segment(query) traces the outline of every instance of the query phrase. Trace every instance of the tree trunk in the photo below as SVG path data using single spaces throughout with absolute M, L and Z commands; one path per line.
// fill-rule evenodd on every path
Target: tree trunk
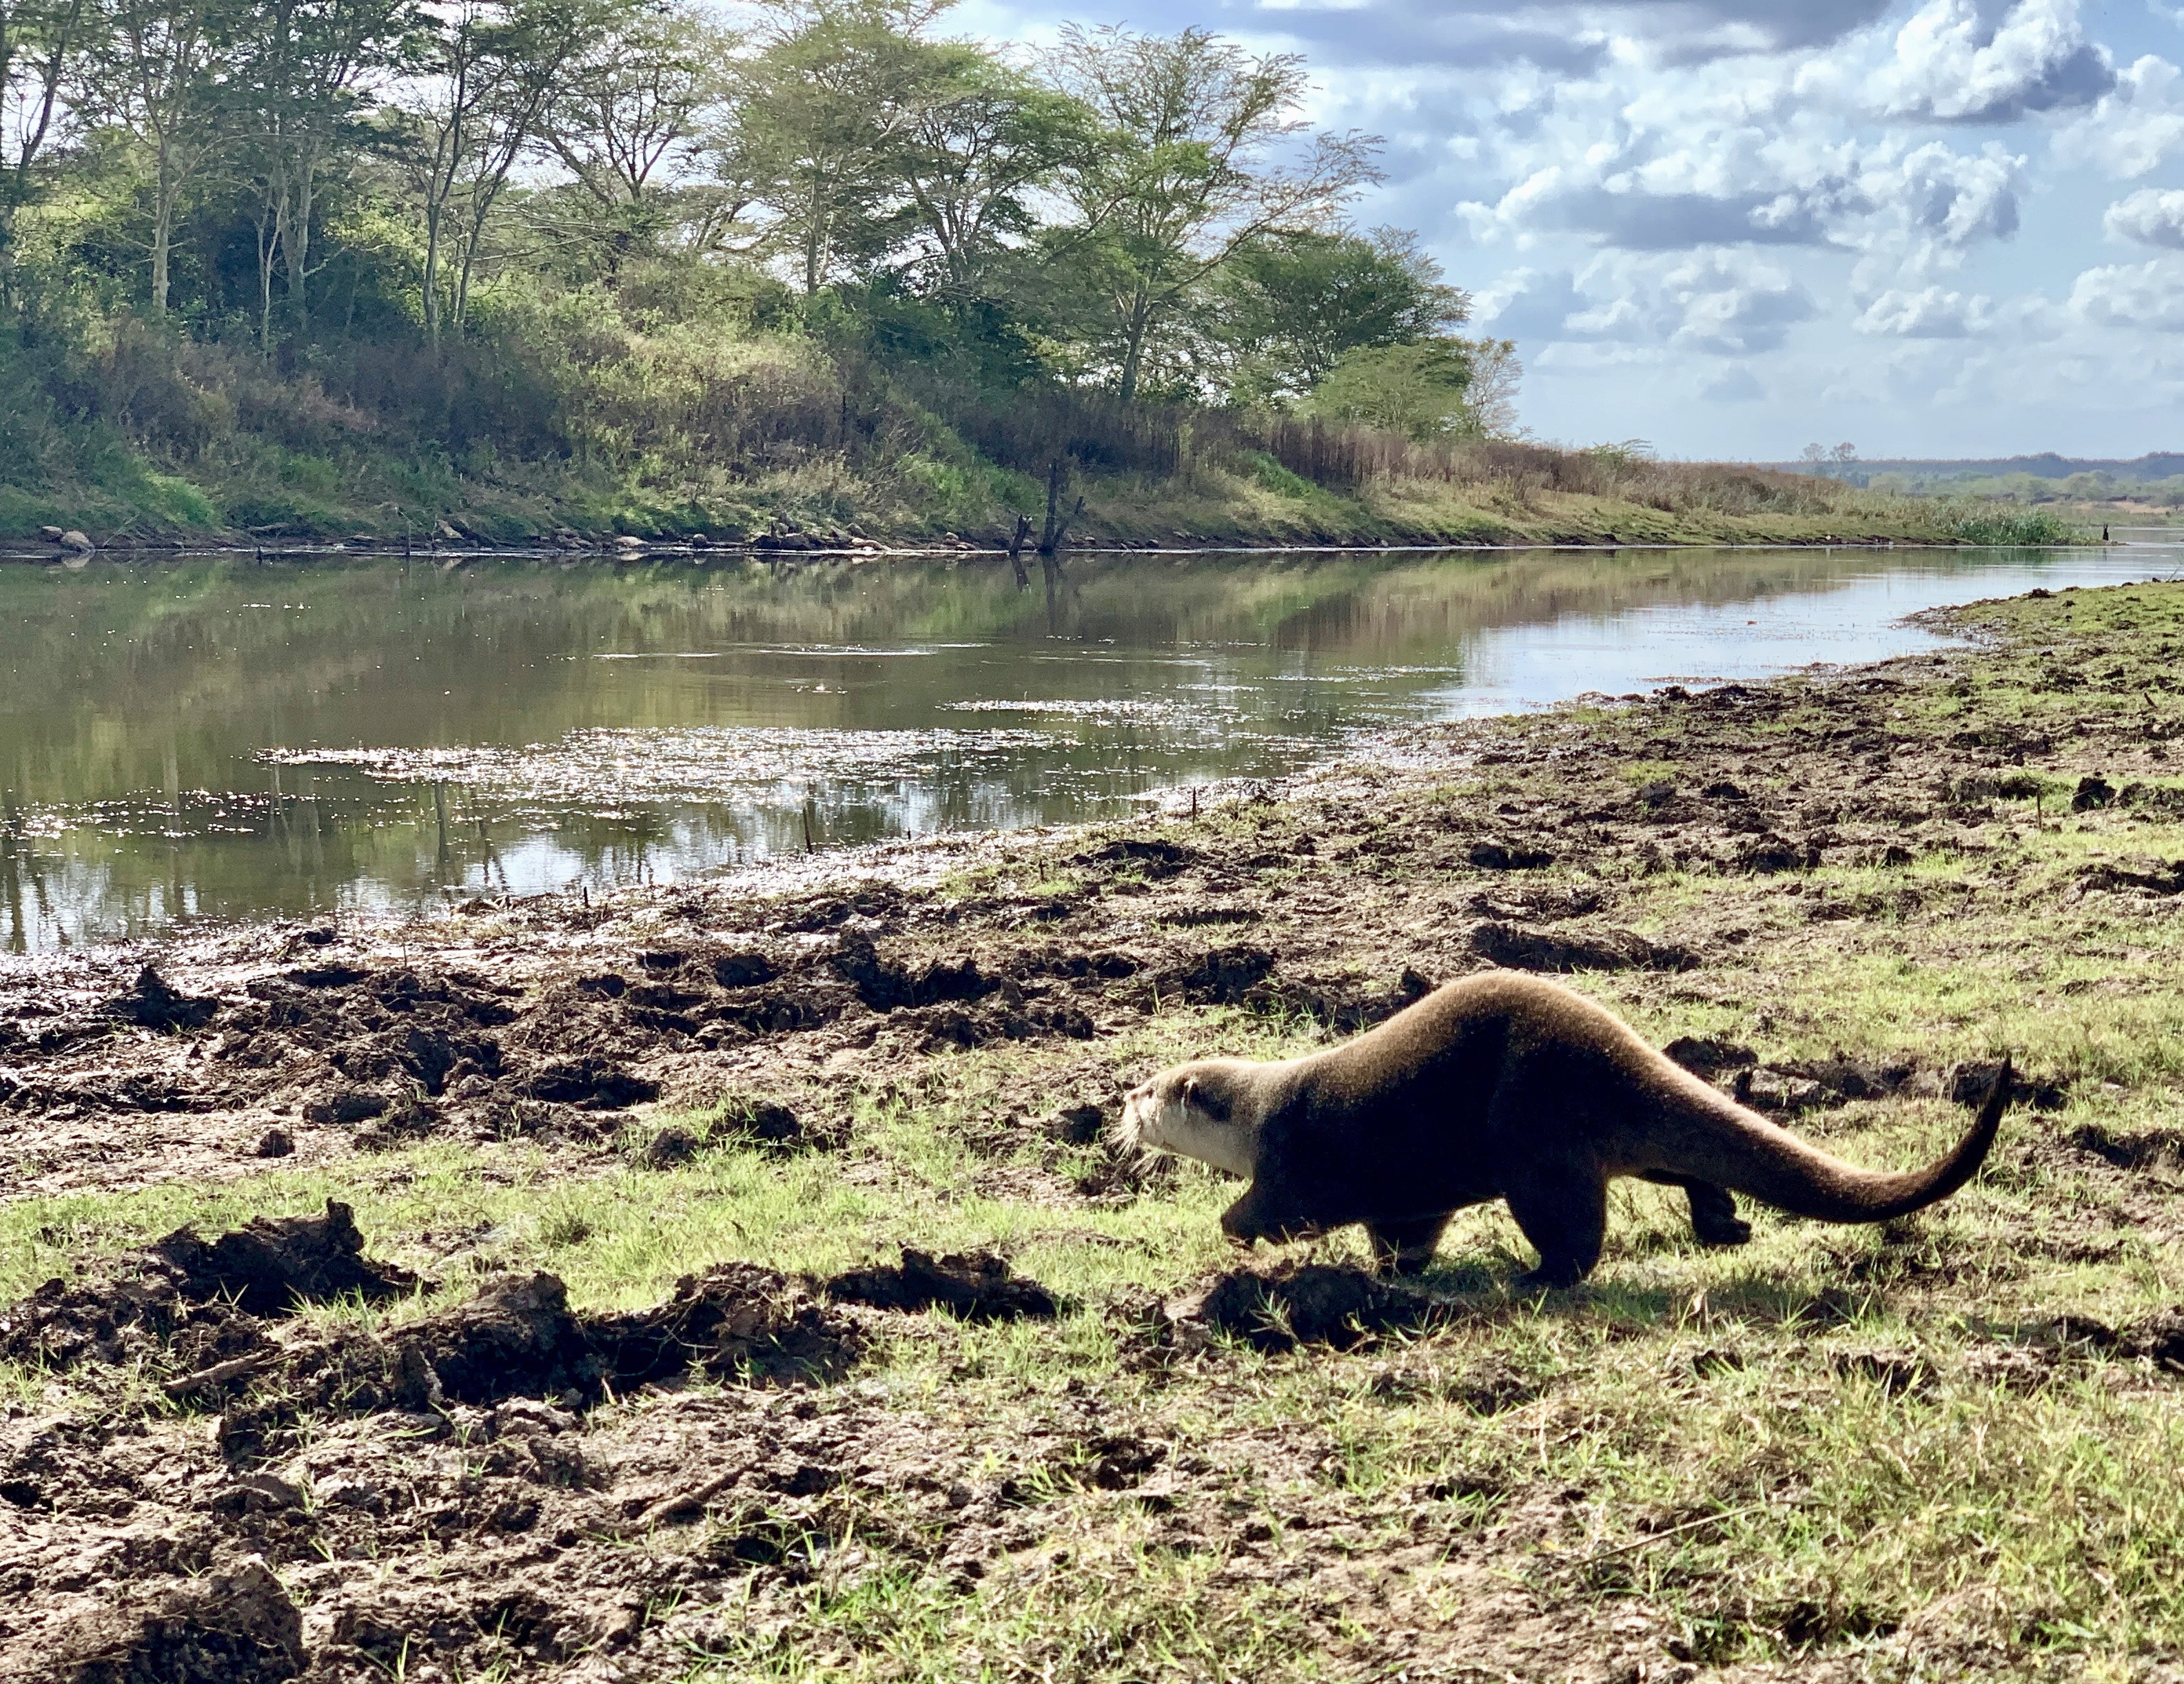
M 429 196 L 426 209 L 426 242 L 421 292 L 422 313 L 429 344 L 437 348 L 439 343 L 440 314 L 438 305 L 438 262 L 442 215 L 439 205 Z
M 155 197 L 151 249 L 151 314 L 156 318 L 163 318 L 167 314 L 170 290 L 171 238 L 175 212 L 174 192 L 169 173 L 163 160 L 155 185 Z
M 279 212 L 275 206 L 262 205 L 256 231 L 259 275 L 260 296 L 259 340 L 262 355 L 270 353 L 273 257 L 279 241 Z
M 1150 290 L 1141 283 L 1135 292 L 1126 325 L 1125 356 L 1119 391 L 1120 401 L 1126 405 L 1134 399 L 1141 371 L 1143 348 L 1149 330 L 1150 310 Z
M 317 142 L 310 141 L 298 152 L 288 173 L 280 202 L 281 219 L 277 231 L 286 275 L 287 288 L 292 331 L 300 336 L 307 332 L 309 316 L 307 286 L 309 274 L 310 221 L 315 201 Z

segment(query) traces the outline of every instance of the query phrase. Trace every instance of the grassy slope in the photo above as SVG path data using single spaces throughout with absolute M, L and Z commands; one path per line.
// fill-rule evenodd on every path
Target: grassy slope
M 668 538 L 700 531 L 729 540 L 775 529 L 821 533 L 851 527 L 878 538 L 911 542 L 956 531 L 1000 543 L 1020 507 L 1037 516 L 1040 488 L 1019 477 L 955 463 L 896 475 L 860 473 L 827 458 L 744 481 L 715 472 L 703 488 L 676 480 L 672 489 L 593 464 L 510 463 L 473 473 L 443 460 L 397 460 L 356 445 L 338 460 L 236 440 L 187 475 L 155 472 L 135 453 L 116 443 L 86 452 L 74 470 L 0 486 L 0 540 L 33 538 L 41 526 L 82 530 L 101 542 L 168 536 L 212 539 L 254 529 L 277 535 L 425 540 L 447 519 L 499 542 L 519 542 L 565 525 L 590 535 L 630 534 Z M 2051 515 L 2009 512 L 2024 530 L 1968 526 L 1961 509 L 1934 501 L 1830 489 L 1831 512 L 1729 511 L 1694 498 L 1663 509 L 1650 501 L 1475 484 L 1401 481 L 1342 495 L 1282 474 L 1279 484 L 1204 470 L 1187 481 L 1149 483 L 1134 477 L 1092 481 L 1074 536 L 1084 540 L 1268 543 L 1801 543 L 1836 540 L 2052 543 L 2073 535 Z
M 1033 1492 L 1036 1544 L 952 1576 L 869 1539 L 812 1575 L 755 1574 L 728 1616 L 666 1609 L 646 1677 L 1172 1679 L 1430 1676 L 1677 1677 L 1794 1665 L 1797 1676 L 2139 1676 L 2184 1656 L 2184 1381 L 2058 1339 L 2064 1314 L 2126 1326 L 2184 1295 L 2184 1200 L 2172 1121 L 2184 1081 L 2184 934 L 2171 897 L 2100 891 L 2089 866 L 2184 858 L 2184 822 L 2157 803 L 2058 816 L 2082 775 L 2174 790 L 2184 587 L 2147 587 L 1978 607 L 1963 616 L 1992 640 L 1967 657 L 1897 664 L 1892 686 L 1788 681 L 1753 708 L 1675 703 L 1459 727 L 1421 744 L 1429 770 L 1361 774 L 1316 805 L 1230 807 L 1173 833 L 1232 866 L 1309 830 L 1319 849 L 1259 882 L 1290 903 L 1325 890 L 1383 934 L 1337 957 L 1377 976 L 1410 957 L 1445 968 L 1452 892 L 1516 900 L 1597 888 L 1621 924 L 1702 947 L 1699 970 L 1580 977 L 1652 1035 L 1726 1034 L 1773 1060 L 1910 1055 L 1931 1070 L 2007 1049 L 2062 1103 L 2012 1120 L 1986 1176 L 1942 1209 L 1883 1233 L 1761 1219 L 1748 1249 L 1697 1252 L 1667 1193 L 1630 1185 L 1616 1192 L 1609 1253 L 1587 1288 L 1531 1305 L 1506 1295 L 1525 1249 L 1498 1207 L 1460 1220 L 1434 1280 L 1462 1311 L 1450 1326 L 1345 1354 L 1216 1345 L 1166 1364 L 1132 1358 L 1114 1305 L 1178 1289 L 1224 1264 L 1212 1219 L 1231 1190 L 1191 1168 L 1173 1191 L 1114 1208 L 1011 1193 L 989 1142 L 994 1114 L 1207 1048 L 1275 1054 L 1326 1038 L 1309 1018 L 1170 1003 L 1091 1049 L 1009 1046 L 910 1062 L 861 1090 L 856 1172 L 718 1149 L 683 1168 L 566 1181 L 542 1158 L 481 1165 L 460 1146 L 253 1176 L 225 1187 L 19 1201 L 0 1210 L 0 1299 L 87 1246 L 105 1250 L 166 1226 L 352 1198 L 376 1250 L 420 1260 L 406 1237 L 505 1221 L 511 1261 L 556 1268 L 588 1303 L 649 1302 L 679 1272 L 725 1254 L 832 1269 L 896 1243 L 993 1243 L 1084 1306 L 1052 1329 L 931 1326 L 897 1347 L 855 1393 L 1010 1468 L 1011 1433 L 1096 1400 L 1106 1420 L 1173 1447 L 1161 1500 L 1067 1485 Z M 1685 804 L 1727 780 L 1825 845 L 1818 870 L 1768 877 L 1721 868 L 1743 832 L 1690 821 L 1585 844 L 1580 812 L 1616 810 L 1660 780 Z M 1797 1125 L 1857 1160 L 1907 1164 L 1933 1152 L 1964 1120 L 1940 1098 L 1895 1097 L 1808 1115 Z M 1507 840 L 1546 842 L 1564 863 L 1519 878 L 1470 871 L 1424 845 L 1483 821 Z M 1052 844 L 1024 844 L 957 886 L 963 900 L 1055 892 Z M 1269 946 L 1324 959 L 1308 913 L 1269 924 Z M 1992 786 L 2018 775 L 2043 792 L 2039 809 Z M 1341 854 L 1390 834 L 1421 850 Z M 638 1549 L 695 1548 L 688 1528 Z

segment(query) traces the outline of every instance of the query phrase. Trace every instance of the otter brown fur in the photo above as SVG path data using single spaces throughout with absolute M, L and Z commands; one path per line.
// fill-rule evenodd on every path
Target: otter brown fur
M 1126 1142 L 1196 1158 L 1251 1181 L 1221 1220 L 1225 1232 L 1241 1242 L 1303 1237 L 1357 1221 L 1367 1225 L 1378 1256 L 1401 1271 L 1424 1267 L 1455 1211 L 1500 1196 L 1540 1259 L 1522 1286 L 1564 1287 L 1583 1280 L 1596 1264 L 1604 1240 L 1607 1181 L 1625 1175 L 1685 1187 L 1700 1239 L 1725 1245 L 1749 1237 L 1730 1196 L 1732 1190 L 1801 1216 L 1836 1222 L 1875 1222 L 1904 1215 L 1948 1196 L 1975 1175 L 1995 1137 L 2011 1086 L 2007 1061 L 1968 1133 L 1951 1153 L 1924 1170 L 1866 1172 L 1833 1158 L 1727 1097 L 1659 1053 L 1600 1005 L 1567 988 L 1524 973 L 1494 970 L 1449 984 L 1342 1046 L 1283 1062 L 1208 1059 L 1167 1069 L 1128 1096 L 1121 1131 Z

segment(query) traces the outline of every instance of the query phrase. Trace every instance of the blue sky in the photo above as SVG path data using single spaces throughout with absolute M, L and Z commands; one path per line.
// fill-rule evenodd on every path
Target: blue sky
M 1675 457 L 1790 458 L 1808 442 L 1854 442 L 1863 456 L 1964 456 L 2038 451 L 2126 457 L 2184 442 L 2184 6 L 2148 0 L 1189 0 L 1153 6 L 1119 0 L 966 0 L 956 26 L 994 39 L 1040 42 L 1062 17 L 1167 31 L 1195 23 L 1262 48 L 1304 52 L 1319 81 L 1314 119 L 1384 136 L 1389 180 L 1359 206 L 1359 220 L 1417 227 L 1453 280 L 1477 295 L 1477 326 L 1516 341 L 1526 370 L 1519 414 L 1538 436 L 1574 443 L 1641 437 Z

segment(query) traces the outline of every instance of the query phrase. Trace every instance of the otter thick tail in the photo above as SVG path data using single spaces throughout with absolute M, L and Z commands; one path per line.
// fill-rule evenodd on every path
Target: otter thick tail
M 1949 1153 L 1923 1170 L 1897 1173 L 1866 1171 L 1847 1164 L 1709 1090 L 1702 1120 L 1679 1144 L 1674 1160 L 1658 1168 L 1724 1186 L 1792 1214 L 1833 1223 L 1874 1223 L 1903 1217 L 1947 1198 L 1973 1179 L 1989 1153 L 2013 1091 L 2013 1065 L 2005 1058 L 1970 1130 Z

